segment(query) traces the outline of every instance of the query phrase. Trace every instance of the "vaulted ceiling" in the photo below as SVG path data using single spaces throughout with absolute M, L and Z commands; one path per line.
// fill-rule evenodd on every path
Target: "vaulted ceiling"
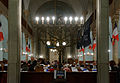
M 53 14 L 54 16 L 55 12 L 56 12 L 56 14 L 64 15 L 67 16 L 71 15 L 78 16 L 82 16 L 84 12 L 87 12 L 87 16 L 88 18 L 91 14 L 93 10 L 93 5 L 95 0 L 24 0 L 24 5 L 29 7 L 26 7 L 29 9 L 29 13 L 31 17 L 35 17 L 37 15 L 51 15 Z M 56 8 L 56 11 L 55 10 Z

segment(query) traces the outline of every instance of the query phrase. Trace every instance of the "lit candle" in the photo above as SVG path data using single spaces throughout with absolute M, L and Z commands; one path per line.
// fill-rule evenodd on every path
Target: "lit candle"
M 38 25 L 39 17 L 36 17 L 35 19 Z
M 52 18 L 53 22 L 54 25 L 55 18 L 54 15 Z
M 82 17 L 80 17 L 80 24 L 84 24 L 84 18 Z
M 44 24 L 44 17 L 42 17 L 41 20 L 42 20 L 42 24 Z
M 70 22 L 71 25 L 72 23 L 73 17 L 72 19 L 71 15 L 69 18 Z
M 50 18 L 48 17 L 45 19 L 47 20 L 47 24 L 49 24 Z
M 67 17 L 64 18 L 65 23 L 66 25 L 68 18 Z

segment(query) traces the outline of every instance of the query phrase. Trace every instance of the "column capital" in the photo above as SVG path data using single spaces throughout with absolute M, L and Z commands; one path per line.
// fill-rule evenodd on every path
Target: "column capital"
M 117 12 L 111 17 L 112 21 L 112 23 L 113 25 L 116 21 L 118 24 L 119 18 L 119 11 L 115 11 Z
M 119 19 L 119 13 L 118 12 L 111 17 L 112 23 L 112 30 L 113 30 L 115 26 L 115 21 L 118 25 Z

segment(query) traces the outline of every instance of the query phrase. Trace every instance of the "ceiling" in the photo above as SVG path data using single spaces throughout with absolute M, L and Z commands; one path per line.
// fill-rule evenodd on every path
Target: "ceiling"
M 29 11 L 29 15 L 30 13 L 31 18 L 33 18 L 37 15 L 46 15 L 50 14 L 48 15 L 52 14 L 51 15 L 53 14 L 58 14 L 58 13 L 62 15 L 68 16 L 70 15 L 79 16 L 83 16 L 83 13 L 86 12 L 87 12 L 87 18 L 90 16 L 93 10 L 93 1 L 96 1 L 94 0 L 24 0 L 24 9 L 28 9 Z M 56 9 L 56 13 L 55 13 L 55 9 Z

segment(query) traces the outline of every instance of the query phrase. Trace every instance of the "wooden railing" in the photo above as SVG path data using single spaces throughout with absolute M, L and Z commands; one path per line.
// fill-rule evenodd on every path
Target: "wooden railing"
M 53 72 L 21 72 L 21 82 L 19 83 L 51 83 L 52 82 L 54 78 L 52 77 L 54 77 L 53 74 L 54 76 Z M 70 83 L 97 83 L 97 72 L 68 72 L 67 75 L 67 82 Z M 116 72 L 110 72 L 110 83 L 119 83 L 117 82 L 118 78 L 118 73 Z M 0 72 L 0 83 L 7 83 L 7 72 Z

